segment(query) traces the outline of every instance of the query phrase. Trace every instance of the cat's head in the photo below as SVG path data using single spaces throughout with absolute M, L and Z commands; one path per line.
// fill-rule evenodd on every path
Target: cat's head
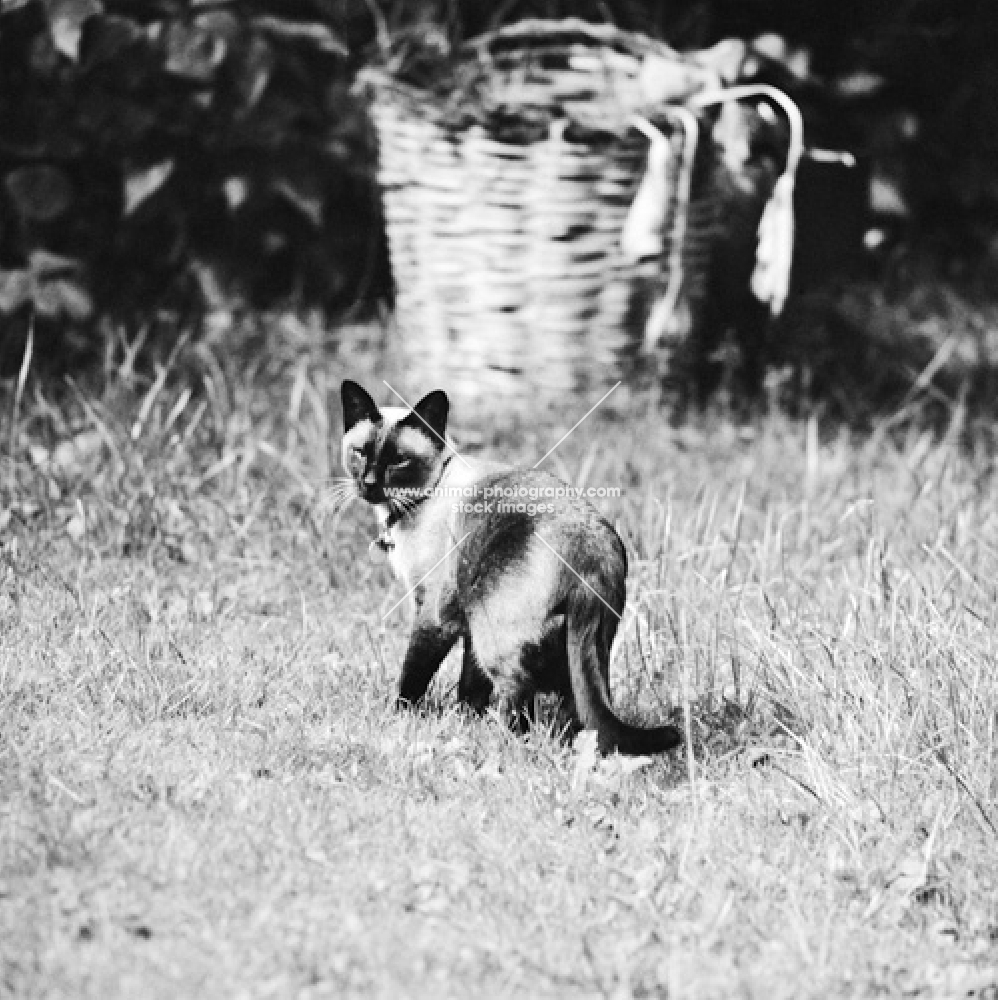
M 390 407 L 380 409 L 364 388 L 355 382 L 346 379 L 341 388 L 344 430 L 341 455 L 343 467 L 355 482 L 360 496 L 368 503 L 404 507 L 403 498 L 435 485 L 445 458 L 445 439 L 449 402 L 445 393 L 439 389 L 424 396 L 413 409 Z

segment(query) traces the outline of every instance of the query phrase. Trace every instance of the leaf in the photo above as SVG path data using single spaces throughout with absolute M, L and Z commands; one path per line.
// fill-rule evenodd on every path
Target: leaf
M 234 175 L 226 179 L 222 186 L 222 191 L 230 211 L 235 211 L 245 203 L 250 193 L 250 187 L 248 181 L 243 177 Z
M 102 12 L 103 8 L 99 0 L 45 0 L 49 18 L 50 33 L 56 49 L 63 55 L 74 61 L 78 60 L 80 41 L 84 22 L 89 18 Z
M 669 58 L 649 54 L 642 62 L 639 79 L 639 86 L 643 102 L 649 106 L 655 106 L 665 103 L 680 103 L 688 99 L 691 95 L 706 89 L 713 81 L 713 73 L 708 70 L 676 58 Z
M 244 108 L 252 108 L 257 104 L 269 84 L 275 63 L 275 57 L 268 43 L 263 38 L 253 37 L 241 54 L 235 72 L 235 84 Z
M 31 299 L 31 276 L 27 271 L 21 270 L 6 271 L 0 270 L 0 313 L 7 314 L 12 313 Z
M 72 276 L 81 269 L 78 261 L 43 250 L 34 250 L 29 255 L 29 296 L 38 314 L 50 318 L 64 316 L 79 321 L 87 319 L 93 314 L 93 304 L 88 291 Z
M 793 44 L 779 34 L 769 32 L 757 36 L 751 44 L 752 51 L 763 58 L 780 65 L 800 80 L 810 79 L 811 53 L 805 46 Z
M 871 211 L 876 215 L 890 216 L 901 219 L 905 219 L 911 216 L 911 210 L 898 178 L 891 175 L 878 164 L 874 168 L 870 183 L 869 203 Z
M 333 31 L 323 24 L 292 21 L 273 16 L 258 16 L 253 19 L 253 23 L 258 29 L 284 41 L 295 42 L 305 42 L 318 50 L 346 58 L 350 52 L 347 47 Z
M 226 57 L 227 47 L 224 39 L 198 27 L 190 27 L 174 22 L 168 25 L 163 38 L 166 54 L 165 69 L 171 74 L 202 83 L 210 82 Z
M 854 98 L 866 98 L 883 90 L 887 85 L 887 80 L 882 75 L 865 68 L 861 68 L 838 78 L 832 82 L 832 89 L 839 96 L 847 99 Z
M 89 293 L 82 285 L 75 281 L 61 278 L 48 284 L 48 289 L 57 302 L 57 312 L 71 319 L 82 322 L 90 318 L 93 313 L 93 303 Z
M 275 179 L 270 186 L 306 218 L 316 228 L 322 228 L 325 193 L 322 181 L 315 173 L 300 171 Z
M 34 281 L 31 286 L 31 299 L 35 310 L 38 315 L 52 320 L 60 314 L 61 306 L 61 298 L 58 292 L 54 287 L 54 283 Z
M 173 159 L 168 159 L 141 170 L 130 172 L 125 179 L 125 195 L 124 216 L 130 215 L 164 185 L 171 175 L 174 169 L 175 163 Z
M 54 449 L 51 456 L 51 464 L 54 470 L 65 476 L 78 476 L 82 474 L 87 463 L 99 455 L 104 443 L 103 435 L 98 430 L 90 430 L 79 433 L 74 437 L 59 443 Z
M 196 17 L 194 22 L 197 27 L 225 40 L 229 46 L 237 40 L 242 30 L 239 20 L 231 13 L 227 11 L 210 11 Z
M 35 249 L 28 254 L 29 270 L 36 279 L 44 279 L 73 274 L 79 271 L 81 265 L 79 261 L 74 258 L 63 256 L 44 249 Z
M 749 49 L 748 43 L 742 39 L 726 38 L 716 43 L 713 47 L 689 53 L 689 57 L 696 63 L 713 71 L 724 86 L 731 86 L 750 73 L 745 72 Z
M 224 282 L 217 269 L 202 261 L 194 260 L 189 265 L 190 271 L 197 282 L 204 302 L 211 312 L 218 312 L 223 311 L 227 301 Z
M 73 202 L 73 189 L 71 183 L 62 171 L 49 165 L 40 164 L 21 167 L 8 174 L 5 180 L 5 186 L 18 212 L 24 219 L 42 222 L 49 222 L 62 216 Z

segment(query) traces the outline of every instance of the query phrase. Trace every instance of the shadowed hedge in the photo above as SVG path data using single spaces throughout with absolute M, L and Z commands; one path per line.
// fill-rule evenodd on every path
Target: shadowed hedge
M 361 109 L 349 93 L 348 48 L 334 17 L 310 16 L 307 6 L 276 2 L 201 4 L 83 0 L 6 0 L 0 8 L 0 313 L 11 317 L 32 308 L 38 319 L 85 321 L 97 311 L 209 306 L 234 291 L 255 304 L 294 294 L 335 308 L 355 296 L 372 271 L 377 229 L 371 175 L 373 151 Z

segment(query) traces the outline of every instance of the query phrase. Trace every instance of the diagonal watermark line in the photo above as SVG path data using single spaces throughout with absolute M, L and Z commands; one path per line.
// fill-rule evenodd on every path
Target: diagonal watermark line
M 383 380 L 384 384 L 389 388 L 392 393 L 405 404 L 435 438 L 439 439 L 468 469 L 472 468 L 465 458 L 454 448 L 452 444 L 438 434 L 414 409 L 397 390 L 388 383 L 387 380 Z
M 546 546 L 577 578 L 585 586 L 612 612 L 619 621 L 621 616 L 582 576 L 536 531 L 533 535 Z
M 595 403 L 587 413 L 567 432 L 562 437 L 559 441 L 546 452 L 544 456 L 536 462 L 532 468 L 536 469 L 549 456 L 602 404 L 622 383 L 619 380 L 600 400 Z
M 436 568 L 440 566 L 464 541 L 471 533 L 469 529 L 442 557 L 413 585 L 406 592 L 385 614 L 381 620 L 384 621 L 430 576 Z

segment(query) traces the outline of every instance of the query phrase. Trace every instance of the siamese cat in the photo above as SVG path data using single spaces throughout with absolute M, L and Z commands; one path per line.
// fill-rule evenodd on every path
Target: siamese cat
M 612 710 L 608 678 L 610 650 L 625 603 L 626 551 L 615 529 L 584 499 L 570 495 L 562 481 L 544 472 L 519 470 L 464 458 L 454 452 L 445 438 L 449 403 L 444 391 L 429 392 L 413 409 L 380 408 L 359 384 L 345 380 L 341 390 L 344 426 L 342 461 L 361 498 L 375 507 L 382 532 L 376 544 L 386 551 L 396 576 L 414 593 L 415 617 L 399 683 L 398 704 L 414 706 L 421 700 L 439 666 L 459 639 L 463 640 L 463 666 L 458 688 L 459 699 L 481 711 L 494 699 L 518 719 L 528 715 L 535 693 L 550 692 L 560 695 L 572 720 L 596 732 L 602 753 L 648 754 L 668 751 L 682 739 L 676 727 L 641 728 L 625 723 Z

